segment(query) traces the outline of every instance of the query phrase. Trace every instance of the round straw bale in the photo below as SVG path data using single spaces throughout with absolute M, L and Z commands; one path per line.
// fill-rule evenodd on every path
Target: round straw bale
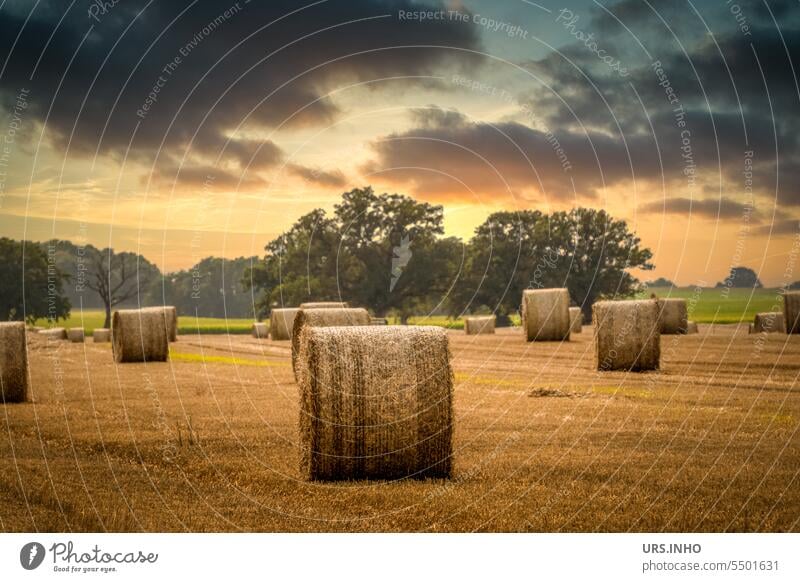
M 569 340 L 570 331 L 569 294 L 566 288 L 524 290 L 521 307 L 523 326 L 527 341 L 558 341 Z
M 260 322 L 254 322 L 252 325 L 252 337 L 259 339 L 266 339 L 269 333 L 269 329 L 266 323 Z
M 660 314 L 660 334 L 683 334 L 687 333 L 688 321 L 688 314 L 687 303 L 685 299 L 675 298 L 657 298 Z
M 496 316 L 492 315 L 490 316 L 473 316 L 465 317 L 464 322 L 464 327 L 466 335 L 489 334 L 495 334 L 495 328 Z
M 783 298 L 784 302 L 784 309 L 783 309 L 786 332 L 789 334 L 800 334 L 800 291 L 786 291 Z
M 157 307 L 153 307 L 143 308 L 143 311 L 155 311 L 153 312 L 164 311 L 166 318 L 166 323 L 169 343 L 177 341 L 178 320 L 176 307 L 172 306 L 159 306 Z
M 305 326 L 312 327 L 367 326 L 371 324 L 371 318 L 368 312 L 362 308 L 345 308 L 335 309 L 331 308 L 321 309 L 306 309 L 300 308 L 294 319 L 292 338 L 292 363 L 296 373 L 296 364 L 301 332 Z
M 158 309 L 126 310 L 115 311 L 112 320 L 112 343 L 115 361 L 120 363 L 131 362 L 167 361 L 169 354 L 169 341 L 168 314 L 166 310 Z
M 59 340 L 67 340 L 67 332 L 65 328 L 61 327 L 55 327 L 42 330 L 38 332 L 40 335 L 48 339 Z
M 24 322 L 0 322 L 0 403 L 19 403 L 28 401 L 29 393 L 27 356 L 25 326 Z
M 277 341 L 290 340 L 292 336 L 292 331 L 295 317 L 299 308 L 281 308 L 271 310 L 270 319 L 270 336 L 273 341 Z
M 93 330 L 93 337 L 94 343 L 105 343 L 110 341 L 111 335 L 111 330 L 106 328 L 97 328 Z
M 67 336 L 69 341 L 73 343 L 83 343 L 85 338 L 85 333 L 83 328 L 69 328 L 67 331 Z
M 370 324 L 373 325 L 388 325 L 388 320 L 385 318 L 378 318 L 372 317 L 371 320 Z
M 301 472 L 306 479 L 317 480 L 381 479 L 450 477 L 452 462 L 453 411 L 452 407 L 453 381 L 447 335 L 443 328 L 429 326 L 389 327 L 365 326 L 361 327 L 304 327 L 301 348 L 300 396 Z
M 659 305 L 654 300 L 637 300 L 635 301 L 600 301 L 593 305 L 594 342 L 597 369 L 601 371 L 622 370 L 639 371 L 659 369 L 660 360 L 660 332 Z
M 699 333 L 698 326 L 697 322 L 692 321 L 688 321 L 687 324 L 687 334 L 695 334 Z
M 307 302 L 300 305 L 299 309 L 336 309 L 349 308 L 349 304 L 346 302 Z
M 782 312 L 765 312 L 761 313 L 757 313 L 754 317 L 753 328 L 753 333 L 771 333 L 775 332 L 780 333 L 786 333 L 786 329 L 784 315 Z
M 569 310 L 570 317 L 571 327 L 570 329 L 571 333 L 582 333 L 582 324 L 583 316 L 582 311 L 580 307 L 570 307 Z

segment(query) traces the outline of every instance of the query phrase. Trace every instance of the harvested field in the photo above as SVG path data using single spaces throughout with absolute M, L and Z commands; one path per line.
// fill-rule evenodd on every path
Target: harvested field
M 170 362 L 114 365 L 110 344 L 54 342 L 30 333 L 28 343 L 33 403 L 2 405 L 3 430 L 0 436 L 0 530 L 14 531 L 800 531 L 800 388 L 800 335 L 747 334 L 747 326 L 702 325 L 698 334 L 661 337 L 661 371 L 644 373 L 596 372 L 594 366 L 591 327 L 567 343 L 525 342 L 520 328 L 499 328 L 495 335 L 470 336 L 449 330 L 454 374 L 455 454 L 452 479 L 320 483 L 304 481 L 299 468 L 298 389 L 293 380 L 289 343 L 227 335 L 190 335 L 171 345 Z

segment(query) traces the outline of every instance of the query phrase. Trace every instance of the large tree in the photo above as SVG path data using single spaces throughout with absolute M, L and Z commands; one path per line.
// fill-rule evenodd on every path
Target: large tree
M 375 194 L 370 187 L 346 192 L 330 217 L 320 208 L 300 218 L 291 229 L 268 244 L 263 262 L 245 275 L 244 284 L 265 292 L 258 303 L 264 313 L 272 306 L 295 305 L 307 300 L 343 300 L 370 308 L 379 316 L 395 309 L 404 319 L 411 310 L 411 306 L 446 293 L 452 284 L 453 262 L 460 259 L 460 242 L 443 238 L 443 208 L 395 194 Z
M 731 268 L 728 276 L 724 281 L 717 283 L 716 287 L 743 288 L 762 288 L 763 286 L 756 272 L 752 269 L 747 267 L 738 266 Z
M 129 252 L 116 252 L 110 248 L 99 250 L 91 248 L 91 252 L 87 252 L 87 261 L 88 265 L 85 285 L 99 295 L 105 310 L 105 317 L 104 328 L 110 327 L 111 321 L 111 311 L 117 305 L 137 299 L 137 304 L 145 304 L 145 298 L 160 275 L 158 268 L 141 255 Z
M 48 256 L 48 251 L 38 244 L 27 242 L 19 242 L 3 237 L 0 241 L 0 321 L 24 320 L 31 324 L 37 319 L 45 318 L 52 322 L 68 318 L 70 313 L 70 303 L 64 292 L 64 284 L 68 278 Z

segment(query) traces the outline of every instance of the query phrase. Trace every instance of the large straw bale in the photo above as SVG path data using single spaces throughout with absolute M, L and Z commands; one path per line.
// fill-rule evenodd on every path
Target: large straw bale
M 294 319 L 299 309 L 297 308 L 280 308 L 271 310 L 270 321 L 270 336 L 273 341 L 291 340 L 293 327 L 294 323 Z
M 443 328 L 424 326 L 306 327 L 302 336 L 299 380 L 301 399 L 300 427 L 301 443 L 301 472 L 306 479 L 317 480 L 382 479 L 450 477 L 452 463 L 453 411 L 452 407 L 453 377 L 449 361 L 448 337 Z
M 784 315 L 782 312 L 763 312 L 755 314 L 753 325 L 753 333 L 786 333 L 786 329 Z
M 38 332 L 39 335 L 48 339 L 57 340 L 67 340 L 67 332 L 65 328 L 61 327 L 50 328 L 44 329 Z
M 784 310 L 783 308 L 785 326 L 787 334 L 800 334 L 800 291 L 786 291 L 783 298 L 784 302 Z
M 94 343 L 105 343 L 110 341 L 111 335 L 111 330 L 107 328 L 97 328 L 93 330 L 93 337 Z
M 259 339 L 266 339 L 269 334 L 269 328 L 267 324 L 263 322 L 254 322 L 252 325 L 252 337 Z
M 143 309 L 141 310 L 123 310 L 115 311 L 112 320 L 112 343 L 115 361 L 119 363 L 136 362 L 167 361 L 169 354 L 169 331 L 168 312 L 163 309 Z
M 165 313 L 168 338 L 169 343 L 177 341 L 178 320 L 176 307 L 172 306 L 158 306 L 156 307 L 152 307 L 144 308 L 143 311 L 152 311 L 156 312 L 161 311 Z
M 336 309 L 349 308 L 349 304 L 346 302 L 307 302 L 300 305 L 299 309 Z
M 304 327 L 370 326 L 371 318 L 367 310 L 360 308 L 340 308 L 308 309 L 300 308 L 294 319 L 292 338 L 292 363 L 296 373 L 296 364 L 301 332 Z
M 580 307 L 570 307 L 569 310 L 570 317 L 571 327 L 570 329 L 571 333 L 582 333 L 582 324 L 583 316 L 582 311 Z
M 85 333 L 83 328 L 69 328 L 67 331 L 67 336 L 69 341 L 73 343 L 83 343 L 85 338 Z
M 569 340 L 570 333 L 569 294 L 567 289 L 563 288 L 547 289 L 524 290 L 521 309 L 523 326 L 527 341 L 558 341 Z
M 640 371 L 659 369 L 660 361 L 660 330 L 659 305 L 654 300 L 637 300 L 635 301 L 601 301 L 593 304 L 594 343 L 597 369 L 601 371 L 621 370 Z
M 20 403 L 28 401 L 29 397 L 28 368 L 26 343 L 25 324 L 21 322 L 0 322 L 0 403 Z
M 660 314 L 660 334 L 686 334 L 688 326 L 688 314 L 687 303 L 685 299 L 675 298 L 657 298 Z
M 489 316 L 473 316 L 465 317 L 464 322 L 464 330 L 467 335 L 488 334 L 494 334 L 495 330 L 496 316 L 493 315 Z

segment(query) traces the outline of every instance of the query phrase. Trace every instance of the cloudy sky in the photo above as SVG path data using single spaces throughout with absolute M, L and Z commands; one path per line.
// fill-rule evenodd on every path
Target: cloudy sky
M 683 284 L 716 283 L 737 263 L 753 267 L 772 286 L 800 278 L 800 227 L 800 3 L 792 1 L 501 1 L 368 0 L 185 2 L 119 0 L 115 2 L 0 0 L 0 228 L 4 236 L 40 240 L 55 237 L 142 252 L 166 271 L 187 267 L 205 255 L 230 256 L 261 254 L 264 244 L 313 207 L 331 208 L 345 189 L 367 185 L 444 205 L 448 233 L 466 238 L 489 213 L 501 209 L 598 207 L 626 219 L 655 253 L 656 273 Z

